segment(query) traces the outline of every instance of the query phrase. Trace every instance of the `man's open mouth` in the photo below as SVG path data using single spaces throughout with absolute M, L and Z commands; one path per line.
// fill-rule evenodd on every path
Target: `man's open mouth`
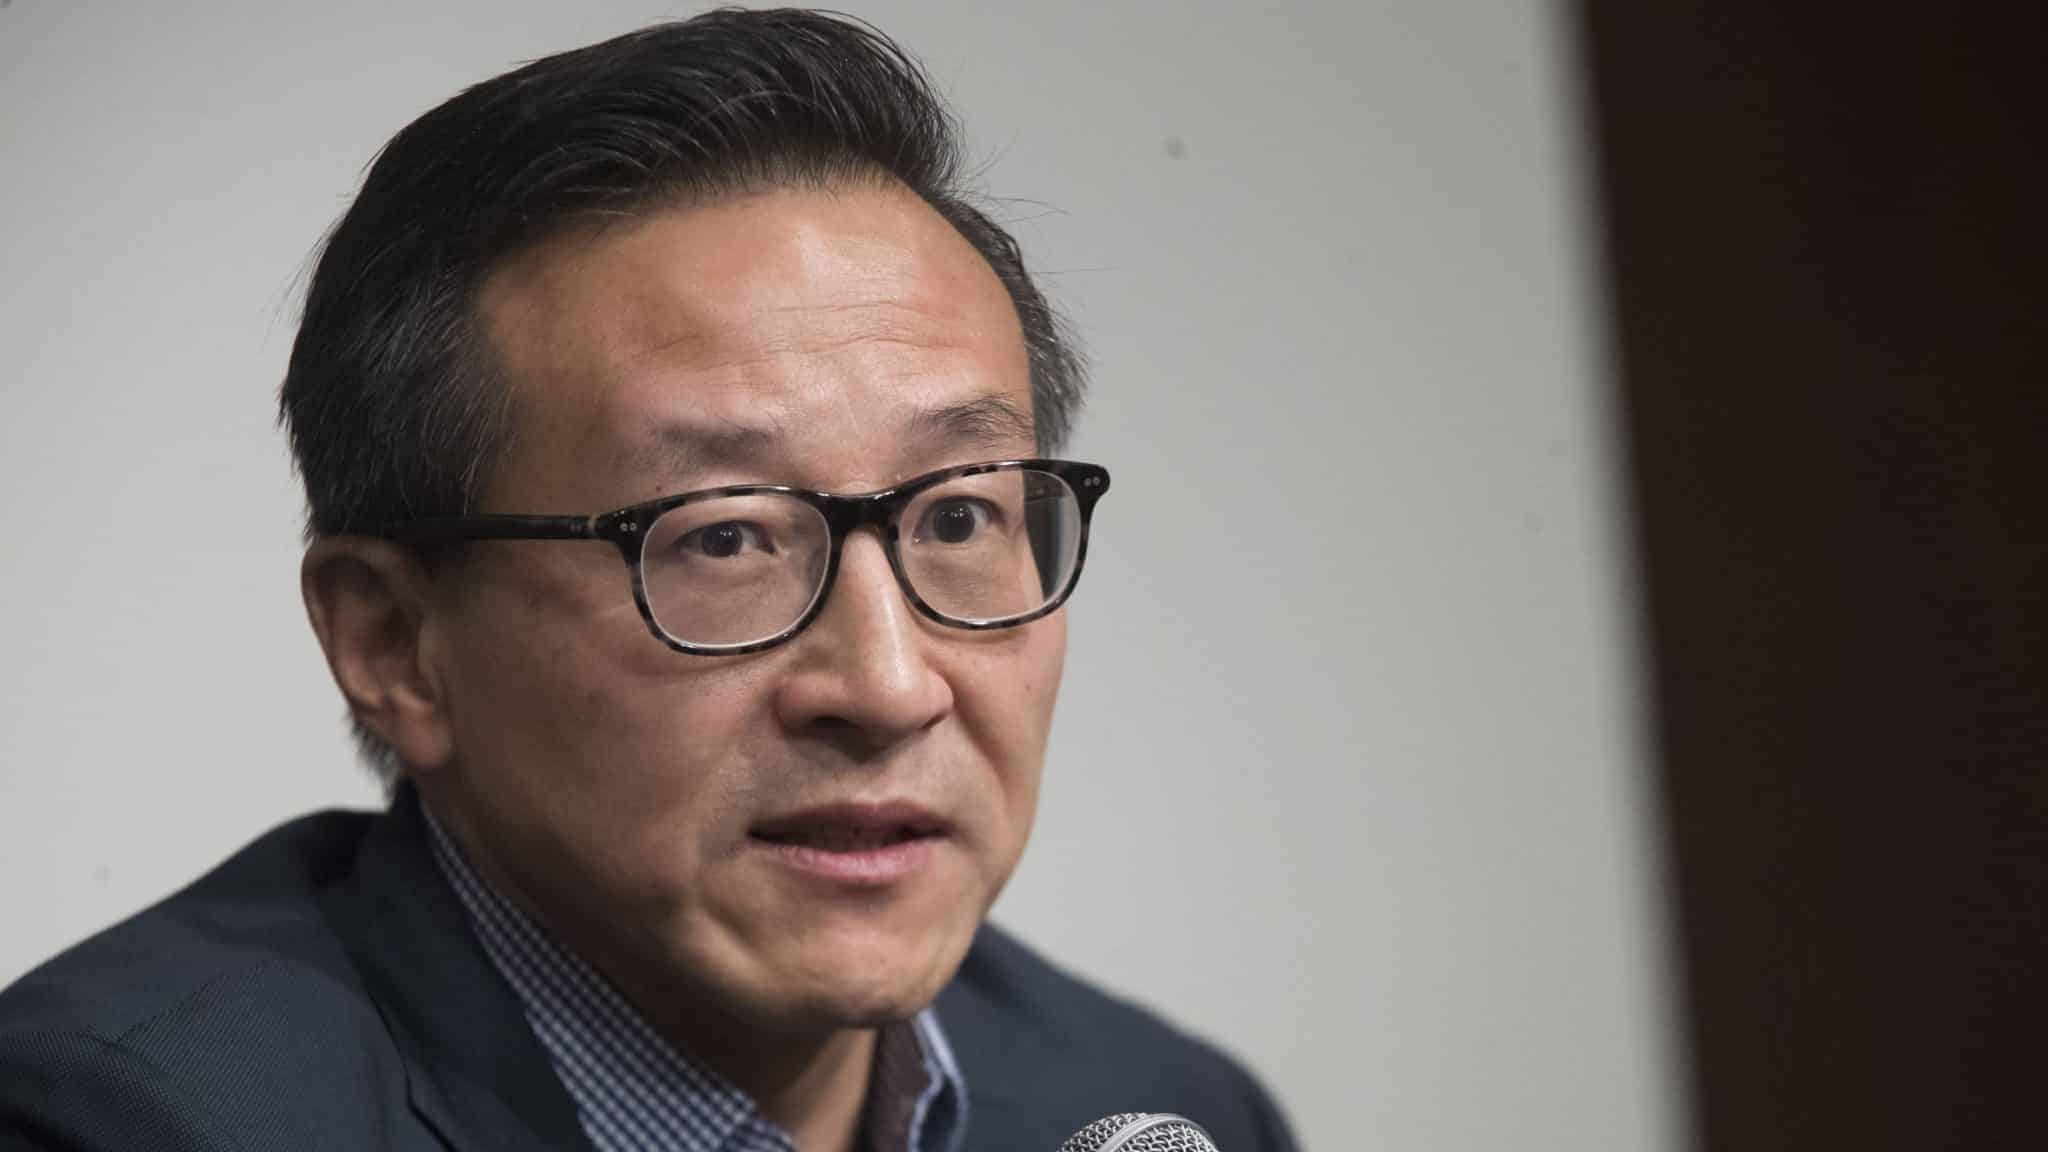
M 811 809 L 762 822 L 749 831 L 755 839 L 772 844 L 806 848 L 822 852 L 851 854 L 877 851 L 915 841 L 940 837 L 946 832 L 943 822 L 919 809 L 901 805 L 875 806 L 848 805 Z
M 928 835 L 907 827 L 898 827 L 882 829 L 830 826 L 798 829 L 779 833 L 756 832 L 756 838 L 772 844 L 785 844 L 841 853 L 870 851 L 924 838 Z

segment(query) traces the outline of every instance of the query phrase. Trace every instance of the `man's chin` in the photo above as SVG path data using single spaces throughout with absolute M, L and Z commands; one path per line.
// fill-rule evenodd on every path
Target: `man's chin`
M 934 950 L 928 939 L 918 941 L 845 939 L 760 958 L 763 962 L 737 990 L 743 1009 L 763 1026 L 774 1030 L 812 1032 L 876 1027 L 911 1017 L 928 1007 L 954 975 L 965 953 L 966 939 L 957 947 Z
M 928 1007 L 949 980 L 958 964 L 939 969 L 920 967 L 914 969 L 859 967 L 837 962 L 822 970 L 815 968 L 771 991 L 764 1006 L 784 1026 L 801 1032 L 877 1027 L 909 1018 Z

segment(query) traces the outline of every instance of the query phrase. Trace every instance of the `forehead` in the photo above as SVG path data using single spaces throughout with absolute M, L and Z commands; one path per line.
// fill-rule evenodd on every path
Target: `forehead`
M 890 185 L 767 191 L 557 236 L 510 259 L 487 280 L 478 307 L 494 365 L 511 390 L 513 434 L 490 487 L 496 500 L 541 500 L 574 511 L 709 484 L 765 479 L 839 490 L 882 486 L 926 468 L 1031 450 L 1029 368 L 1016 311 L 988 263 L 942 218 L 909 191 Z

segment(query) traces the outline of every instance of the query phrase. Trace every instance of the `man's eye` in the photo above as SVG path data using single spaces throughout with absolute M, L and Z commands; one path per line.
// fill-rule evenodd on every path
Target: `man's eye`
M 915 534 L 917 540 L 934 540 L 946 544 L 964 544 L 989 527 L 993 518 L 993 508 L 983 501 L 959 498 L 937 502 L 925 512 Z
M 748 550 L 772 554 L 775 550 L 765 531 L 757 524 L 741 521 L 722 521 L 692 530 L 677 540 L 675 547 L 678 552 L 688 558 L 728 559 Z

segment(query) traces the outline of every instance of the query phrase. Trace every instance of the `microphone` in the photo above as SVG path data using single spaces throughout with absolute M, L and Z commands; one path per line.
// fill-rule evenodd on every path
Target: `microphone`
M 1059 1152 L 1219 1152 L 1209 1135 L 1196 1124 L 1180 1116 L 1163 1113 L 1122 1113 L 1103 1118 L 1078 1131 L 1061 1146 Z

